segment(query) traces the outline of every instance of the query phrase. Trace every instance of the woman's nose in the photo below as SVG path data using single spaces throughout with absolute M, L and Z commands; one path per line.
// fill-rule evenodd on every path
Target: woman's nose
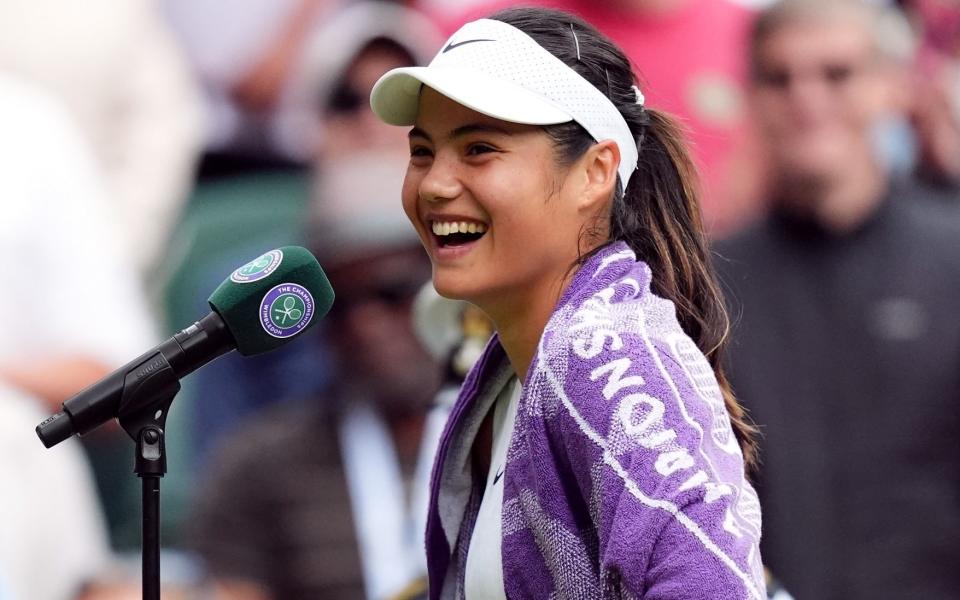
M 432 202 L 440 202 L 454 199 L 462 192 L 462 184 L 455 162 L 439 153 L 434 159 L 420 183 L 419 190 L 420 199 Z

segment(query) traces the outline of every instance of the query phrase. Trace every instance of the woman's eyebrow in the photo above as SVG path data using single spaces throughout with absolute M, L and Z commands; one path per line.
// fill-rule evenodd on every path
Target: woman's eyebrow
M 511 135 L 511 132 L 504 128 L 492 124 L 482 123 L 470 123 L 456 128 L 449 133 L 448 138 L 452 139 L 476 133 L 493 133 L 501 135 Z M 408 132 L 408 138 L 420 137 L 431 143 L 433 142 L 432 138 L 426 131 L 419 127 L 415 126 Z
M 420 137 L 432 143 L 432 139 L 427 132 L 422 129 L 418 127 L 414 126 L 408 133 L 408 138 Z
M 511 132 L 503 128 L 492 124 L 482 123 L 471 123 L 455 128 L 450 134 L 450 138 L 455 138 L 476 133 L 493 133 L 503 135 L 511 135 Z

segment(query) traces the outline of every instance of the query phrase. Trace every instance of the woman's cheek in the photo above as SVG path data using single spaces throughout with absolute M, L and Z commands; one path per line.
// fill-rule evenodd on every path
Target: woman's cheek
M 418 222 L 418 200 L 419 196 L 418 192 L 419 186 L 419 182 L 416 177 L 415 173 L 412 172 L 412 167 L 408 167 L 408 170 L 404 180 L 401 192 L 401 199 L 404 212 L 415 228 L 419 231 Z

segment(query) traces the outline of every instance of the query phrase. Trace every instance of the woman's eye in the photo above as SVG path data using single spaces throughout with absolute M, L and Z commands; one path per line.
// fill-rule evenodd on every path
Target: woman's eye
M 413 146 L 410 150 L 410 157 L 428 157 L 432 155 L 429 149 L 423 146 Z
M 486 144 L 476 143 L 478 144 L 473 144 L 468 147 L 467 152 L 468 155 L 476 155 L 483 154 L 497 151 L 492 147 Z

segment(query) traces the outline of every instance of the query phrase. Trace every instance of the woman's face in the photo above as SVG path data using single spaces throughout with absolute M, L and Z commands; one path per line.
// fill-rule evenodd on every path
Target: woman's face
M 575 177 L 571 177 L 572 170 L 557 165 L 552 142 L 539 127 L 509 123 L 477 113 L 424 86 L 420 99 L 418 119 L 409 136 L 411 157 L 402 190 L 403 205 L 431 259 L 434 285 L 441 295 L 472 301 L 493 316 L 500 310 L 514 310 L 537 299 L 556 302 L 576 257 L 584 219 L 577 207 Z

